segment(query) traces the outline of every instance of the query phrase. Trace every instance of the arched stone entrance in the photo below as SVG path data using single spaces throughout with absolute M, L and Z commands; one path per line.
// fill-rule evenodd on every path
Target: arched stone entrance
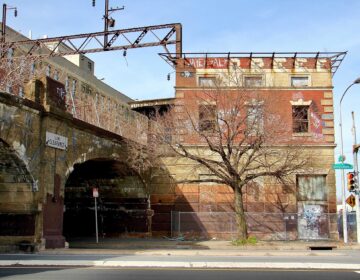
M 26 164 L 20 159 L 15 150 L 10 147 L 6 142 L 0 139 L 0 240 L 4 239 L 9 246 L 8 238 L 9 236 L 13 237 L 10 242 L 15 244 L 24 241 L 35 242 L 35 232 L 38 215 L 38 211 L 37 206 L 34 202 L 34 192 L 36 189 L 36 185 L 32 176 L 28 170 Z
M 99 158 L 86 161 L 83 163 L 75 164 L 72 172 L 69 176 L 65 184 L 64 218 L 63 233 L 66 239 L 70 241 L 77 238 L 84 238 L 95 237 L 95 215 L 94 200 L 92 192 L 93 187 L 97 187 L 99 191 L 99 196 L 97 199 L 99 238 L 127 236 L 135 236 L 144 235 L 147 231 L 147 221 L 146 217 L 147 201 L 147 196 L 141 182 L 129 168 L 124 163 L 111 159 Z

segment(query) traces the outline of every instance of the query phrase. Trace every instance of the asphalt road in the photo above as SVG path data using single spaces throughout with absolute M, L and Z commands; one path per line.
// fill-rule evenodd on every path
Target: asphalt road
M 305 255 L 304 252 L 282 252 L 278 255 L 274 255 L 274 253 L 262 253 L 258 255 L 251 255 L 248 253 L 239 256 L 231 255 L 230 251 L 228 256 L 224 255 L 191 255 L 185 254 L 183 255 L 176 251 L 160 254 L 155 254 L 154 252 L 151 254 L 142 253 L 134 254 L 132 253 L 126 254 L 51 254 L 37 253 L 39 254 L 0 254 L 0 264 L 2 260 L 40 260 L 63 261 L 76 261 L 80 260 L 91 261 L 165 261 L 191 261 L 196 262 L 200 261 L 213 262 L 276 262 L 289 263 L 298 262 L 321 263 L 336 263 L 359 264 L 360 260 L 360 251 L 352 250 L 351 251 L 325 252 L 310 253 Z
M 300 280 L 306 279 L 307 280 L 340 280 L 360 279 L 360 273 L 353 271 L 299 271 L 277 270 L 219 270 L 211 269 L 199 270 L 179 269 L 129 269 L 123 268 L 119 269 L 107 268 L 53 268 L 15 267 L 2 267 L 0 270 L 0 279 L 12 279 L 19 280 L 23 279 L 30 280 L 58 280 L 70 279 L 85 280 L 94 280 L 103 279 L 110 280 L 114 279 L 131 280 L 185 280 L 217 280 L 221 279 L 232 280 L 257 280 L 261 279 L 272 280 L 279 280 L 283 279 Z

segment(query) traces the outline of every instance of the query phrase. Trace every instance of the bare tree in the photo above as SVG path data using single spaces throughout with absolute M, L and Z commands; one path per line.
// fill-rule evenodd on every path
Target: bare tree
M 223 87 L 223 81 L 218 81 L 207 88 L 188 94 L 187 98 L 177 100 L 177 104 L 168 114 L 157 119 L 159 123 L 155 132 L 158 145 L 166 145 L 177 157 L 191 159 L 195 169 L 205 170 L 212 175 L 207 178 L 200 178 L 192 176 L 197 172 L 192 172 L 191 178 L 182 178 L 178 183 L 190 183 L 213 182 L 230 186 L 234 192 L 234 204 L 238 229 L 238 238 L 245 239 L 249 236 L 244 209 L 243 194 L 244 187 L 250 184 L 255 178 L 271 176 L 286 184 L 290 182 L 293 175 L 304 169 L 308 160 L 301 147 L 292 141 L 292 125 L 283 121 L 281 117 L 283 109 L 278 107 L 274 98 L 259 91 L 245 90 L 239 87 Z M 168 137 L 170 129 L 172 137 Z
M 153 211 L 151 208 L 151 195 L 153 191 L 153 182 L 155 177 L 158 176 L 162 169 L 162 157 L 165 155 L 163 150 L 157 144 L 154 140 L 154 136 L 150 127 L 156 125 L 152 120 L 148 120 L 149 125 L 147 131 L 137 129 L 137 132 L 139 132 L 138 137 L 143 138 L 135 142 L 132 137 L 124 139 L 126 146 L 126 160 L 125 164 L 130 168 L 133 173 L 141 182 L 144 188 L 145 193 L 147 197 L 147 219 L 148 233 L 152 233 L 152 221 Z M 127 130 L 127 132 L 131 130 L 130 126 Z M 146 133 L 146 141 L 144 138 Z
M 43 77 L 46 73 L 48 63 L 44 63 L 42 58 L 37 56 L 25 55 L 25 50 L 18 48 L 12 48 L 10 43 L 0 43 L 0 91 L 10 93 L 16 95 L 20 97 L 24 97 L 26 88 L 28 82 L 34 78 L 39 78 Z

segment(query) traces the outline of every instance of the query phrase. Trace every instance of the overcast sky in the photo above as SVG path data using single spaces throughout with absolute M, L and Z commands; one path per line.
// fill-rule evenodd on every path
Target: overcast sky
M 274 52 L 291 51 L 295 52 L 308 51 L 348 51 L 348 54 L 334 77 L 335 115 L 339 116 L 339 100 L 346 87 L 360 75 L 360 0 L 193 0 L 110 0 L 110 7 L 125 6 L 125 10 L 113 14 L 118 29 L 179 22 L 183 25 L 183 52 Z M 27 36 L 31 29 L 33 38 L 39 38 L 45 35 L 49 37 L 99 31 L 103 29 L 104 0 L 96 0 L 96 7 L 92 7 L 92 0 L 9 0 L 4 3 L 18 8 L 18 17 L 14 18 L 12 11 L 8 12 L 7 21 L 8 25 Z M 166 75 L 173 70 L 156 54 L 164 50 L 160 47 L 128 50 L 126 60 L 120 51 L 89 55 L 96 62 L 95 74 L 113 87 L 134 99 L 146 99 L 174 97 L 174 78 L 167 82 Z M 351 148 L 352 142 L 350 112 L 354 110 L 359 131 L 360 133 L 360 85 L 354 85 L 347 94 L 342 104 L 345 151 L 347 162 L 352 162 Z M 338 135 L 339 120 L 336 116 L 336 130 Z M 340 150 L 336 149 L 336 160 Z M 337 134 L 337 144 L 341 143 Z M 338 180 L 341 174 L 337 174 Z

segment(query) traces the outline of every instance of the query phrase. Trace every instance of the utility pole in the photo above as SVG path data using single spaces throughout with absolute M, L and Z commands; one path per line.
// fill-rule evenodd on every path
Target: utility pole
M 105 0 L 105 13 L 103 19 L 104 17 L 104 42 L 103 46 L 104 50 L 107 50 L 108 44 L 108 35 L 109 27 L 114 27 L 115 25 L 115 21 L 113 18 L 109 18 L 109 15 L 113 12 L 121 10 L 124 10 L 124 6 L 120 8 L 119 7 L 115 8 L 110 8 L 109 10 L 109 0 Z M 93 1 L 93 6 L 95 6 L 95 1 Z
M 2 25 L 1 38 L 1 42 L 3 43 L 5 42 L 6 26 L 6 15 L 7 5 L 5 4 L 3 4 L 2 19 Z
M 2 23 L 1 38 L 1 42 L 4 43 L 5 43 L 6 29 L 6 18 L 7 10 L 14 10 L 14 16 L 17 17 L 17 8 L 15 7 L 7 7 L 7 4 L 4 3 L 3 5 L 2 16 Z
M 355 203 L 356 211 L 356 219 L 357 239 L 357 243 L 360 243 L 360 216 L 359 195 L 359 179 L 358 160 L 357 153 L 360 145 L 357 144 L 356 133 L 355 121 L 354 112 L 352 110 L 352 117 L 353 127 L 352 125 L 353 141 L 354 145 L 353 146 L 353 153 L 354 169 L 356 184 L 355 193 L 355 197 L 356 205 Z

